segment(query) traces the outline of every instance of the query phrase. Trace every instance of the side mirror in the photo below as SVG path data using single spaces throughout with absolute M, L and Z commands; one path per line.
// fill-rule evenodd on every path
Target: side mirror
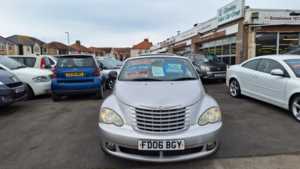
M 115 71 L 111 71 L 111 73 L 110 71 L 108 75 L 110 79 L 115 80 L 117 79 L 118 73 Z
M 285 76 L 284 72 L 280 69 L 275 69 L 271 70 L 271 75 L 276 76 L 284 77 Z
M 102 71 L 104 68 L 104 67 L 103 63 L 101 63 L 100 62 L 99 67 Z
M 199 67 L 195 67 L 197 72 L 199 73 L 197 74 L 201 74 L 201 71 Z

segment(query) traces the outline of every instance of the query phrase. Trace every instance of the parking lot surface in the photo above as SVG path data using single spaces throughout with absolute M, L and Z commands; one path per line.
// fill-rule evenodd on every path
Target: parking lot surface
M 224 84 L 207 82 L 204 86 L 209 94 L 216 98 L 220 105 L 224 114 L 224 126 L 221 138 L 222 144 L 218 153 L 208 158 L 173 164 L 151 164 L 125 160 L 105 155 L 100 149 L 97 134 L 97 129 L 98 113 L 101 101 L 85 96 L 71 98 L 55 103 L 48 97 L 44 97 L 29 101 L 15 104 L 8 108 L 0 110 L 0 169 L 55 168 L 109 169 L 130 168 L 195 168 L 198 166 L 205 168 L 212 165 L 211 159 L 260 156 L 282 154 L 292 154 L 300 152 L 300 141 L 299 123 L 292 119 L 285 110 L 245 97 L 238 99 L 231 98 L 227 92 Z

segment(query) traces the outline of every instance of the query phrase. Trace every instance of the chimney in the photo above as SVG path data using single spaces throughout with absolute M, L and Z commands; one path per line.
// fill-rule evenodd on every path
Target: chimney
M 80 40 L 76 40 L 75 44 L 76 42 L 76 45 L 79 45 L 80 47 L 81 43 Z
M 145 42 L 149 42 L 149 39 L 147 38 L 144 39 Z

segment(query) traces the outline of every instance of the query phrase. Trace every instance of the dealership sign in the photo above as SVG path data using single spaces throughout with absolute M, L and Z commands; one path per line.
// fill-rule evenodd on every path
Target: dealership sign
M 218 10 L 218 25 L 220 25 L 228 23 L 241 18 L 244 16 L 244 12 L 245 0 L 236 0 Z
M 249 18 L 250 22 L 248 22 L 253 24 L 272 25 L 300 25 L 300 11 L 281 10 L 267 10 L 263 11 L 263 10 L 261 11 L 252 11 L 252 13 L 253 13 L 258 13 L 258 16 L 255 20 L 254 18 L 251 22 L 251 18 L 250 16 Z M 296 14 L 294 17 L 293 14 Z M 252 16 L 254 14 L 250 15 Z

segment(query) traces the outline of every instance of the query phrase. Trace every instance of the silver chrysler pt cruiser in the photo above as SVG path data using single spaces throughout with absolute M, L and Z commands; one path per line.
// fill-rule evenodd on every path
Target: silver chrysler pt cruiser
M 99 112 L 99 121 L 98 126 L 100 139 L 102 148 L 106 153 L 123 158 L 141 161 L 156 162 L 169 162 L 187 160 L 206 156 L 215 153 L 219 145 L 218 137 L 222 124 L 222 115 L 219 106 L 213 98 L 206 94 L 198 75 L 191 63 L 187 58 L 171 55 L 150 55 L 128 59 L 124 64 L 119 75 L 114 88 L 113 94 L 104 101 Z

